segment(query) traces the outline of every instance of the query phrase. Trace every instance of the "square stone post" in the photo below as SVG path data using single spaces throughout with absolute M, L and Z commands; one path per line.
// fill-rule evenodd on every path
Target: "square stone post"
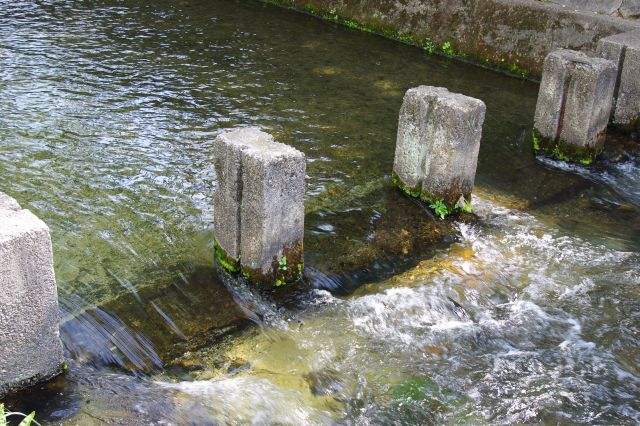
M 554 158 L 567 161 L 578 161 L 584 164 L 590 164 L 602 149 L 612 104 L 616 75 L 616 64 L 612 61 L 600 58 L 592 58 L 580 52 L 562 49 L 549 53 L 543 64 L 543 74 L 538 96 L 534 121 L 534 149 Z
M 274 141 L 273 137 L 255 128 L 243 128 L 226 132 L 218 136 L 214 144 L 215 167 L 218 178 L 218 185 L 214 198 L 214 217 L 216 256 L 219 262 L 231 272 L 240 272 L 253 283 L 268 286 L 280 286 L 297 280 L 301 275 L 303 266 L 304 196 L 306 167 L 304 154 L 289 146 Z
M 615 35 L 603 38 L 598 43 L 597 52 L 601 57 L 614 61 L 618 66 L 618 71 L 613 100 L 613 112 L 609 123 L 626 131 L 640 131 L 640 30 Z
M 9 391 L 20 389 L 50 378 L 61 372 L 63 367 L 63 352 L 59 332 L 59 311 L 50 236 L 48 226 L 29 211 L 22 209 L 14 199 L 0 192 L 0 398 Z
M 458 209 L 469 210 L 475 176 L 482 129 L 486 107 L 481 100 L 450 92 L 446 88 L 426 86 L 420 86 L 408 90 L 405 94 L 400 112 L 393 172 L 394 183 L 410 195 L 421 199 L 431 205 L 444 205 L 448 213 Z

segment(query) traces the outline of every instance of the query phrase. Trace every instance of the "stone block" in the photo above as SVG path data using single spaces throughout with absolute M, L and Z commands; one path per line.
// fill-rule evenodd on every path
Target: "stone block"
M 56 375 L 62 371 L 63 363 L 63 352 L 59 332 L 59 312 L 51 243 L 48 226 L 29 211 L 22 209 L 14 199 L 0 192 L 0 343 L 0 398 L 9 391 L 26 387 Z
M 482 129 L 486 107 L 481 100 L 450 92 L 446 88 L 426 86 L 420 86 L 408 90 L 405 94 L 400 112 L 393 172 L 396 183 L 406 192 L 427 202 L 443 200 L 450 210 L 454 209 L 462 196 L 469 203 L 474 182 Z
M 598 42 L 597 51 L 599 56 L 611 60 L 617 64 L 617 78 L 614 92 L 613 107 L 610 123 L 617 127 L 631 131 L 640 131 L 640 31 L 632 31 L 603 38 Z
M 291 147 L 274 141 L 273 137 L 255 128 L 244 128 L 230 131 L 220 135 L 214 144 L 215 166 L 218 177 L 218 185 L 214 199 L 214 221 L 218 259 L 222 258 L 233 265 L 226 265 L 228 269 L 239 270 L 253 282 L 266 285 L 280 285 L 297 279 L 301 272 L 303 263 L 304 197 L 306 167 L 304 154 Z
M 619 9 L 621 15 L 626 18 L 636 18 L 640 17 L 640 0 L 622 0 L 622 3 Z
M 547 155 L 567 161 L 579 161 L 583 163 L 590 163 L 602 149 L 611 110 L 616 76 L 616 64 L 612 61 L 600 58 L 592 58 L 580 52 L 561 49 L 551 53 L 545 58 L 534 120 L 534 150 L 541 150 Z

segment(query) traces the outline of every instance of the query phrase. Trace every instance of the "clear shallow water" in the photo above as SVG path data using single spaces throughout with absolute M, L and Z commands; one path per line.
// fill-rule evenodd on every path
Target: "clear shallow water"
M 638 322 L 640 215 L 640 168 L 634 159 L 589 169 L 533 159 L 529 134 L 538 86 L 447 60 L 428 57 L 418 50 L 254 2 L 0 2 L 0 188 L 49 223 L 54 243 L 55 265 L 64 320 L 62 331 L 71 369 L 63 379 L 7 402 L 25 412 L 35 408 L 45 422 L 116 423 L 271 423 L 610 422 L 638 423 Z M 213 171 L 210 146 L 218 131 L 240 125 L 258 125 L 304 152 L 309 158 L 305 247 L 309 278 L 337 292 L 319 290 L 296 301 L 296 309 L 280 309 L 242 292 L 231 292 L 216 278 L 211 260 Z M 484 100 L 488 106 L 478 170 L 475 207 L 481 218 L 477 224 L 455 224 L 454 238 L 436 244 L 428 238 L 436 227 L 423 210 L 388 188 L 398 111 L 405 89 L 421 84 L 440 85 Z M 343 288 L 326 285 L 327 274 Z

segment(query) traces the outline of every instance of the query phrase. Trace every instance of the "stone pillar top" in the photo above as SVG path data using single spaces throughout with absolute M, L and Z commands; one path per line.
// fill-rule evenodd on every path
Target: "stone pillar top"
M 275 141 L 273 136 L 255 127 L 245 127 L 231 130 L 221 134 L 217 138 L 219 141 L 239 147 L 244 153 L 266 160 L 280 157 L 284 155 L 298 157 L 304 157 L 304 154 L 291 146 Z
M 443 104 L 462 110 L 474 110 L 479 107 L 484 107 L 484 102 L 476 98 L 470 97 L 460 93 L 450 92 L 446 87 L 439 87 L 423 85 L 408 89 L 407 93 L 415 93 L 431 100 L 434 99 L 438 99 L 439 104 Z
M 16 200 L 1 192 L 0 193 L 0 210 L 2 210 L 17 211 L 22 210 L 20 206 L 17 202 Z
M 15 199 L 0 192 L 0 214 L 2 217 L 0 221 L 0 242 L 7 241 L 29 232 L 43 231 L 49 233 L 49 228 L 45 223 L 28 210 L 22 209 Z
M 603 42 L 615 43 L 617 44 L 639 48 L 640 48 L 640 30 L 635 30 L 613 35 L 600 39 L 599 44 Z
M 583 52 L 566 49 L 557 49 L 550 53 L 546 58 L 556 58 L 564 62 L 569 62 L 577 64 L 583 64 L 592 68 L 605 69 L 611 68 L 612 65 L 610 60 L 603 58 L 590 56 Z

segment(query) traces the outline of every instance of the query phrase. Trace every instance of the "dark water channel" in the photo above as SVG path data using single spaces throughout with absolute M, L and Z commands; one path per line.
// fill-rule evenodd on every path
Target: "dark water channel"
M 608 159 L 586 169 L 533 158 L 530 133 L 538 85 L 425 54 L 419 50 L 252 1 L 0 1 L 0 191 L 7 192 L 51 226 L 69 371 L 54 382 L 4 401 L 12 410 L 35 411 L 43 424 L 260 424 L 605 423 L 640 423 L 640 167 L 636 143 L 622 136 L 607 152 Z M 313 289 L 283 305 L 243 290 L 232 290 L 216 276 L 212 256 L 212 195 L 216 185 L 211 142 L 224 128 L 257 125 L 307 154 L 306 276 Z M 422 84 L 437 85 L 481 99 L 488 105 L 473 201 L 478 222 L 436 222 L 421 206 L 404 198 L 389 185 L 398 112 L 405 89 Z

